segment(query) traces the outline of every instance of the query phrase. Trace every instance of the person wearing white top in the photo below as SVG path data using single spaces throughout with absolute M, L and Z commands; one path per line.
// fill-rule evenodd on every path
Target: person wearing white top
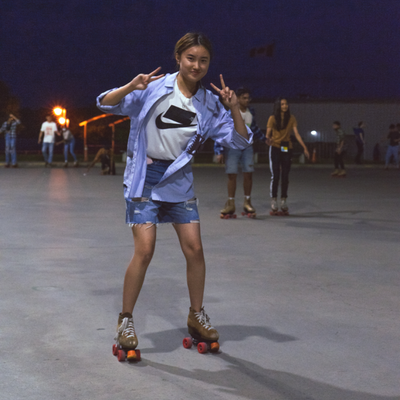
M 43 136 L 42 152 L 45 162 L 45 167 L 52 166 L 53 152 L 55 139 L 55 135 L 61 136 L 58 130 L 57 125 L 52 119 L 52 115 L 47 115 L 46 118 L 47 121 L 43 122 L 39 135 L 38 144 L 40 144 Z

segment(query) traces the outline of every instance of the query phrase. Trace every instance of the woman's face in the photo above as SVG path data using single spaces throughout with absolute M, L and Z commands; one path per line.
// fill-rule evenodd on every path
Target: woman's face
M 288 107 L 289 109 L 288 103 L 286 99 L 282 99 L 281 102 L 281 111 L 284 112 L 288 111 Z
M 176 53 L 176 60 L 179 66 L 179 72 L 185 80 L 196 83 L 202 79 L 206 74 L 208 70 L 210 63 L 210 55 L 208 51 L 205 47 L 199 45 L 191 47 L 186 50 L 180 55 Z

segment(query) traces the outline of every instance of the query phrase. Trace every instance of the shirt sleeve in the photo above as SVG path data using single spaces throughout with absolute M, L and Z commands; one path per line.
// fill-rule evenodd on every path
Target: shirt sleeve
M 255 113 L 254 109 L 250 109 L 250 111 L 252 115 L 252 122 L 250 128 L 254 135 L 254 140 L 263 141 L 267 140 L 266 139 L 266 137 L 264 134 L 258 126 L 255 119 Z
M 249 127 L 245 126 L 249 135 L 249 139 L 246 139 L 237 132 L 234 127 L 234 123 L 232 118 L 230 112 L 227 112 L 218 99 L 215 104 L 216 104 L 216 108 L 213 115 L 212 119 L 209 124 L 210 128 L 209 136 L 217 142 L 221 146 L 230 148 L 235 149 L 243 149 L 247 147 L 253 143 L 253 134 Z
M 271 128 L 273 130 L 276 124 L 275 123 L 275 117 L 272 115 L 271 115 L 268 120 L 267 124 L 267 128 Z
M 221 145 L 216 141 L 214 144 L 214 153 L 215 155 L 219 155 L 224 154 L 224 147 Z
M 143 99 L 146 94 L 149 90 L 149 88 L 143 91 L 139 90 L 135 90 L 124 97 L 118 104 L 114 105 L 102 105 L 101 101 L 108 93 L 113 91 L 118 88 L 114 88 L 103 93 L 98 96 L 96 100 L 96 104 L 99 109 L 104 112 L 113 114 L 133 117 L 138 115 L 142 109 L 143 103 Z

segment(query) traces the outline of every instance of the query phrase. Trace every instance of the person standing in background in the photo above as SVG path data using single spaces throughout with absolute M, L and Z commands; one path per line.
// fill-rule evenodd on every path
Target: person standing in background
M 269 154 L 270 158 L 271 183 L 270 185 L 271 207 L 270 215 L 288 215 L 288 210 L 287 201 L 289 181 L 289 174 L 291 167 L 291 162 L 293 150 L 293 146 L 291 138 L 291 133 L 293 132 L 297 140 L 302 147 L 306 157 L 309 158 L 309 152 L 300 135 L 297 128 L 297 121 L 294 115 L 290 111 L 287 99 L 283 98 L 279 98 L 274 102 L 273 114 L 269 117 L 266 130 L 267 142 L 270 146 L 270 150 Z M 281 178 L 281 200 L 279 206 L 277 198 L 280 178 Z M 279 211 L 280 206 L 281 214 Z
M 216 141 L 214 147 L 214 151 L 218 163 L 225 161 L 225 169 L 228 176 L 228 199 L 224 207 L 221 211 L 221 217 L 226 216 L 234 216 L 235 208 L 235 202 L 236 184 L 239 164 L 241 165 L 243 176 L 244 202 L 243 207 L 245 214 L 250 217 L 254 217 L 256 211 L 251 203 L 252 179 L 252 174 L 254 171 L 254 155 L 253 144 L 243 149 L 232 149 L 223 147 Z M 251 100 L 249 89 L 243 87 L 236 89 L 236 94 L 238 101 L 241 115 L 246 125 L 250 128 L 254 135 L 255 140 L 266 141 L 266 138 L 258 126 L 255 120 L 255 112 L 253 108 L 249 108 L 249 104 Z
M 344 165 L 344 161 L 345 139 L 345 134 L 341 127 L 341 123 L 338 121 L 333 121 L 333 128 L 335 131 L 337 139 L 336 140 L 336 147 L 334 157 L 334 165 L 335 169 L 331 176 L 345 177 L 346 173 Z
M 52 115 L 47 115 L 46 118 L 47 121 L 43 122 L 39 136 L 38 143 L 39 145 L 43 137 L 42 153 L 45 161 L 45 167 L 50 166 L 51 168 L 52 164 L 53 154 L 55 138 L 55 134 L 61 136 L 58 130 L 57 125 L 52 119 Z
M 14 115 L 10 113 L 8 120 L 4 122 L 0 129 L 0 133 L 5 132 L 5 168 L 10 168 L 10 161 L 13 168 L 18 168 L 17 162 L 16 147 L 16 129 L 20 122 Z
M 63 127 L 61 131 L 63 137 L 64 149 L 64 157 L 65 161 L 64 166 L 65 168 L 68 167 L 68 149 L 71 154 L 74 160 L 74 167 L 78 167 L 78 161 L 76 156 L 74 152 L 75 140 L 75 139 L 71 132 L 68 128 L 64 127 Z
M 357 148 L 357 153 L 355 159 L 355 163 L 358 164 L 362 164 L 362 159 L 364 154 L 365 140 L 365 135 L 364 131 L 365 125 L 363 121 L 360 121 L 357 127 L 353 128 L 353 130 L 355 137 L 355 141 Z

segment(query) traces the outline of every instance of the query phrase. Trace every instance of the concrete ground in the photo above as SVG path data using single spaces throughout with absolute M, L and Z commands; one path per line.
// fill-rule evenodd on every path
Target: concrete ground
M 202 355 L 182 347 L 189 304 L 185 279 L 185 262 L 172 226 L 159 227 L 156 251 L 134 314 L 143 360 L 138 364 L 119 363 L 111 353 L 117 317 L 120 311 L 123 276 L 133 251 L 132 235 L 124 222 L 121 167 L 118 176 L 100 176 L 98 167 L 83 177 L 83 169 L 41 168 L 0 169 L 0 399 L 34 400 L 85 399 L 138 399 L 371 400 L 400 400 L 400 215 L 399 211 L 400 171 L 374 168 L 349 168 L 346 180 L 329 178 L 330 169 L 314 167 L 293 168 L 290 177 L 290 217 L 269 217 L 268 168 L 258 168 L 254 175 L 253 203 L 258 213 L 258 219 L 220 220 L 218 214 L 226 199 L 226 177 L 222 168 L 194 167 L 194 173 L 202 224 L 202 234 L 208 268 L 205 302 L 206 310 L 221 336 L 222 353 Z M 240 178 L 236 199 L 239 209 L 243 195 Z

